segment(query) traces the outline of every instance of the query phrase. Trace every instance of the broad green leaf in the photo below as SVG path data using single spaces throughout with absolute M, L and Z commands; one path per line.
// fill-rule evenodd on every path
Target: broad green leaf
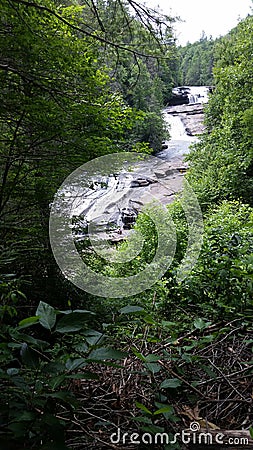
M 167 379 L 163 381 L 160 385 L 160 388 L 176 388 L 182 385 L 182 381 L 177 378 L 170 378 L 172 379 Z
M 68 359 L 66 363 L 66 368 L 69 372 L 70 371 L 84 367 L 87 363 L 86 359 L 82 358 L 79 358 L 75 359 Z
M 30 394 L 30 387 L 24 379 L 24 378 L 19 375 L 15 376 L 13 376 L 12 381 L 14 385 L 23 391 L 26 396 Z
M 53 362 L 50 362 L 43 367 L 43 372 L 48 373 L 49 373 L 52 375 L 59 375 L 59 374 L 64 372 L 66 369 L 65 365 L 63 363 L 55 361 L 56 362 L 52 361 Z
M 152 421 L 150 417 L 140 416 L 136 417 L 133 417 L 131 420 L 146 424 L 152 424 Z
M 7 370 L 7 374 L 10 376 L 17 375 L 19 373 L 20 369 L 13 367 L 15 368 L 8 368 Z
M 146 357 L 141 353 L 137 351 L 134 347 L 132 347 L 132 351 L 134 355 L 138 357 L 141 361 L 145 362 L 146 361 Z
M 18 327 L 19 325 L 19 329 L 26 328 L 30 326 L 35 324 L 36 323 L 40 320 L 38 316 L 34 316 L 27 318 L 22 320 L 21 322 L 20 320 Z
M 152 363 L 146 363 L 144 364 L 147 369 L 154 374 L 159 372 L 161 369 L 161 368 L 160 364 Z
M 191 386 L 196 387 L 200 384 L 201 384 L 201 381 L 193 381 L 189 384 L 191 384 Z
M 29 348 L 27 344 L 25 343 L 23 343 L 21 347 L 21 348 L 20 352 L 23 364 L 28 367 L 34 369 L 39 367 L 39 360 L 38 355 L 33 349 Z
M 217 375 L 209 366 L 201 364 L 200 363 L 199 368 L 201 368 L 207 373 L 209 377 L 215 379 L 217 378 Z
M 78 331 L 86 327 L 87 325 L 87 321 L 90 314 L 93 314 L 89 311 L 84 311 L 80 312 L 72 312 L 68 314 L 63 316 L 57 323 L 55 331 L 59 332 L 60 333 L 70 333 Z
M 142 431 L 144 431 L 150 433 L 150 434 L 163 433 L 165 432 L 165 429 L 162 427 L 157 426 L 152 424 L 153 425 L 143 426 L 141 427 Z M 152 436 L 151 438 L 151 444 L 152 442 Z
M 146 406 L 141 403 L 137 402 L 134 403 L 137 405 L 135 406 L 148 414 L 152 415 L 152 413 Z
M 161 358 L 161 356 L 157 355 L 150 354 L 146 356 L 145 359 L 146 362 L 156 362 L 160 360 Z
M 35 413 L 34 413 L 30 411 L 23 411 L 20 415 L 19 414 L 18 421 L 29 421 L 34 420 L 35 416 L 36 417 Z
M 215 336 L 213 335 L 207 335 L 205 336 L 200 339 L 200 343 L 204 343 L 204 344 L 212 342 L 215 338 Z
M 21 340 L 27 343 L 28 344 L 32 344 L 30 345 L 34 348 L 44 349 L 50 345 L 49 342 L 40 340 L 41 339 L 35 339 L 34 337 L 27 334 L 22 333 L 18 333 L 14 338 Z
M 79 309 L 71 310 L 71 309 L 69 310 L 58 310 L 57 313 L 65 314 L 66 315 L 74 313 L 80 313 L 92 315 L 96 315 L 97 314 L 89 310 Z
M 176 328 L 174 327 L 178 325 L 174 322 L 161 320 L 163 321 L 161 323 L 164 328 L 170 328 L 168 329 L 174 328 Z
M 47 329 L 51 331 L 55 324 L 56 320 L 56 316 L 55 309 L 46 303 L 41 301 L 40 302 L 36 311 L 36 316 L 39 316 L 39 321 L 42 326 Z
M 48 385 L 51 389 L 55 390 L 56 389 L 65 381 L 66 377 L 66 375 L 64 374 L 60 374 L 62 375 L 54 376 L 52 377 L 48 383 Z
M 45 423 L 52 427 L 61 428 L 64 423 L 65 425 L 65 423 L 62 418 L 60 421 L 58 418 L 53 415 L 48 413 L 44 413 L 43 416 L 42 421 L 43 419 L 43 423 Z
M 151 315 L 145 315 L 143 319 L 145 323 L 152 325 L 158 325 L 158 323 L 153 319 Z
M 79 342 L 78 344 L 73 347 L 79 354 L 82 353 L 87 354 L 88 350 L 89 350 L 89 346 L 85 343 L 87 342 Z
M 27 431 L 27 423 L 24 421 L 16 421 L 18 422 L 13 422 L 8 426 L 8 430 L 11 430 L 12 434 L 17 438 L 22 438 L 25 434 Z
M 55 392 L 47 394 L 46 393 L 46 397 L 49 397 L 63 401 L 74 407 L 77 407 L 79 403 L 78 402 L 76 399 L 70 392 L 66 391 L 58 391 L 60 392 Z
M 195 318 L 194 324 L 195 328 L 196 328 L 201 330 L 206 328 L 212 323 L 210 322 L 206 322 L 201 318 L 197 318 L 196 320 Z
M 108 359 L 112 359 L 116 360 L 125 358 L 127 355 L 127 353 L 125 352 L 119 351 L 112 348 L 106 347 L 102 347 L 97 349 L 96 349 L 91 352 L 88 357 L 89 360 L 96 361 L 104 360 Z
M 19 296 L 26 300 L 27 300 L 27 298 L 25 294 L 19 290 L 15 291 L 18 292 L 16 293 L 20 295 Z
M 127 306 L 120 309 L 119 312 L 122 314 L 126 314 L 141 313 L 145 312 L 143 308 L 138 306 L 134 306 L 128 305 Z
M 168 405 L 166 397 L 162 400 L 166 402 L 166 403 L 155 402 L 155 406 L 159 409 L 156 411 L 155 411 L 154 415 L 161 414 L 167 419 L 165 420 L 169 420 L 172 422 L 177 422 L 181 419 L 175 415 L 175 411 L 172 405 Z
M 95 330 L 88 330 L 82 333 L 82 335 L 85 336 L 85 339 L 89 345 L 95 345 L 100 341 L 101 343 L 103 335 L 103 334 Z
M 164 405 L 164 406 L 160 408 L 154 412 L 154 415 L 157 415 L 167 413 L 174 414 L 174 408 L 170 405 Z

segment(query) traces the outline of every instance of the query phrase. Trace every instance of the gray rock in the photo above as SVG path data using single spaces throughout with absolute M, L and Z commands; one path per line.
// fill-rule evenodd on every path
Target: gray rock
M 138 179 L 137 181 L 141 187 L 143 186 L 147 186 L 151 183 L 146 179 Z

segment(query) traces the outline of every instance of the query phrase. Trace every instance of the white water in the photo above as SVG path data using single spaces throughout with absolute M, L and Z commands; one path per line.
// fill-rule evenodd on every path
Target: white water
M 189 99 L 190 103 L 188 104 L 201 103 L 206 103 L 208 102 L 208 98 L 209 88 L 205 86 L 189 86 L 190 90 Z
M 189 151 L 189 147 L 192 143 L 196 142 L 197 138 L 196 136 L 189 136 L 186 132 L 183 123 L 178 115 L 168 114 L 168 109 L 164 109 L 163 114 L 164 118 L 167 125 L 170 136 L 170 140 L 165 142 L 168 147 L 167 149 L 161 151 L 156 155 L 160 158 L 169 161 L 169 160 L 182 159 Z
M 163 116 L 165 121 L 167 125 L 171 140 L 180 140 L 192 142 L 194 138 L 186 134 L 185 128 L 179 116 L 178 115 L 168 114 L 167 110 L 164 110 Z M 169 140 L 165 143 L 168 144 Z
M 208 86 L 180 86 L 172 89 L 172 92 L 175 94 L 185 93 L 188 96 L 189 100 L 189 104 L 203 103 L 207 103 L 208 101 L 208 96 L 210 91 L 210 87 Z

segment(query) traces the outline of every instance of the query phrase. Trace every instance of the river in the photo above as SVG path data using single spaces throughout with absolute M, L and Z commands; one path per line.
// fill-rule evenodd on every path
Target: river
M 58 209 L 63 208 L 65 215 L 73 218 L 73 231 L 78 241 L 87 238 L 87 231 L 91 240 L 97 235 L 112 242 L 116 242 L 125 239 L 138 214 L 147 203 L 154 199 L 164 205 L 172 202 L 182 187 L 183 175 L 187 168 L 184 157 L 189 151 L 189 146 L 197 140 L 197 136 L 189 136 L 183 123 L 185 115 L 189 115 L 197 105 L 185 105 L 178 107 L 168 107 L 163 110 L 163 115 L 168 127 L 171 138 L 163 143 L 164 148 L 152 157 L 148 156 L 139 161 L 140 155 L 124 154 L 107 155 L 89 162 L 69 176 L 58 192 Z M 195 110 L 191 117 L 195 120 L 196 116 Z
M 125 239 L 139 212 L 145 204 L 155 199 L 164 205 L 171 203 L 182 186 L 183 174 L 186 169 L 186 165 L 183 161 L 184 157 L 189 151 L 189 147 L 197 138 L 188 136 L 181 120 L 178 116 L 165 109 L 163 113 L 171 138 L 163 144 L 168 147 L 159 152 L 153 157 L 148 157 L 143 161 L 138 162 L 133 170 L 129 171 L 124 170 L 120 173 L 114 173 L 107 177 L 103 175 L 95 177 L 89 188 L 83 191 L 84 195 L 78 196 L 78 202 L 72 210 L 72 215 L 82 217 L 81 222 L 77 220 L 77 239 L 81 240 L 87 236 L 87 226 L 89 226 L 89 235 L 92 241 L 96 240 L 99 234 L 99 239 L 107 239 L 115 243 Z M 82 233 L 82 228 L 86 230 Z

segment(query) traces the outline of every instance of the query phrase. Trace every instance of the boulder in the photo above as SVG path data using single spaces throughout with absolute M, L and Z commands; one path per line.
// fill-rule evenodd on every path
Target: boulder
M 190 128 L 186 127 L 185 130 L 187 135 L 189 136 L 193 136 L 192 131 L 191 132 Z
M 141 187 L 143 186 L 147 186 L 151 183 L 146 179 L 138 179 L 137 181 Z
M 179 93 L 177 94 L 172 94 L 171 98 L 169 100 L 168 104 L 171 106 L 175 106 L 184 104 L 188 104 L 189 103 L 189 99 L 188 94 L 183 93 Z
M 143 178 L 139 177 L 131 181 L 130 187 L 133 188 L 140 187 L 144 187 L 154 183 L 158 181 L 152 178 L 147 177 Z
M 134 208 L 127 206 L 129 207 L 125 207 L 120 210 L 122 224 L 124 229 L 129 229 L 133 226 L 136 221 L 138 213 Z

